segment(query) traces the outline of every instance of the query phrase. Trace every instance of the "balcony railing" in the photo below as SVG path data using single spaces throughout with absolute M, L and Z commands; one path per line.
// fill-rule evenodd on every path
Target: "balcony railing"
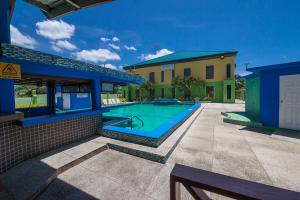
M 259 183 L 249 181 L 220 174 L 215 173 L 182 165 L 176 164 L 171 173 L 170 178 L 170 200 L 180 200 L 180 186 L 183 185 L 192 196 L 197 200 L 210 200 L 209 196 L 203 191 L 211 192 L 223 196 L 235 199 L 252 200 L 256 200 L 260 199 L 265 200 L 300 200 L 300 193 Z

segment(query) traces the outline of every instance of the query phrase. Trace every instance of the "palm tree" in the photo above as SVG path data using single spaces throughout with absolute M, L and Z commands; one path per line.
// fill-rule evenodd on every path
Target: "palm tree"
M 178 88 L 179 90 L 179 91 L 183 92 L 183 96 L 185 100 L 189 100 L 191 99 L 192 87 L 194 86 L 198 86 L 203 87 L 205 83 L 204 81 L 199 79 L 199 78 L 190 77 L 186 78 L 181 78 L 180 76 L 176 76 L 172 81 L 172 87 Z
M 146 82 L 141 85 L 140 86 L 141 90 L 145 90 L 148 94 L 148 99 L 153 100 L 154 98 L 154 91 L 155 91 L 154 87 L 154 83 L 150 81 L 148 81 Z

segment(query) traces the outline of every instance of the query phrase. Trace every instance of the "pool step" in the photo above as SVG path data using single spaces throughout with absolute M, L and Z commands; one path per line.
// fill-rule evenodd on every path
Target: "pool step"
M 1 183 L 0 184 L 0 195 L 5 195 L 9 198 L 19 200 L 24 200 L 33 199 L 37 197 L 40 193 L 44 191 L 53 180 L 57 178 L 58 175 L 75 166 L 92 157 L 108 149 L 106 143 L 99 142 L 99 140 L 95 140 L 95 137 L 90 139 L 86 140 L 69 145 L 50 152 L 36 158 L 23 162 L 0 176 Z

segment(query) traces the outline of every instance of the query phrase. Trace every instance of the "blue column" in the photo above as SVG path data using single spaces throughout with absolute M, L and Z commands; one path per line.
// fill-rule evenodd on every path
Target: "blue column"
M 55 82 L 51 81 L 49 81 L 47 85 L 47 89 L 48 105 L 48 113 L 51 114 L 55 114 L 56 109 L 55 98 Z
M 97 79 L 93 80 L 91 85 L 92 91 L 92 106 L 93 110 L 100 110 L 101 108 L 101 83 L 100 79 Z
M 0 79 L 0 114 L 11 114 L 15 113 L 15 104 L 14 85 L 14 80 L 6 79 Z M 10 29 L 9 8 L 9 0 L 1 0 L 0 3 L 0 43 L 10 43 Z
M 14 81 L 9 79 L 0 79 L 0 114 L 14 114 L 15 112 L 15 103 L 14 86 Z
M 10 26 L 9 9 L 9 0 L 1 0 L 0 3 L 0 31 L 0 43 L 10 43 Z

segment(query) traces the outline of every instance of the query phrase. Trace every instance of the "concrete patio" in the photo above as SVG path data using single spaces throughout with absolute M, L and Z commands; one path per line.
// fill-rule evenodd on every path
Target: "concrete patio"
M 83 162 L 59 175 L 57 179 L 51 183 L 47 190 L 38 197 L 39 200 L 53 199 L 93 199 L 114 200 L 126 199 L 130 200 L 155 199 L 169 199 L 169 175 L 175 163 L 179 163 L 210 171 L 267 184 L 292 190 L 300 191 L 300 144 L 299 139 L 287 138 L 283 136 L 274 136 L 269 133 L 258 132 L 254 130 L 249 130 L 243 126 L 227 124 L 222 122 L 221 112 L 232 111 L 240 111 L 244 110 L 244 104 L 206 104 L 202 112 L 196 119 L 172 154 L 166 164 L 161 164 L 112 150 L 107 150 Z M 182 195 L 182 199 L 192 199 L 187 192 L 183 190 Z M 213 199 L 223 199 L 225 198 L 210 194 Z

